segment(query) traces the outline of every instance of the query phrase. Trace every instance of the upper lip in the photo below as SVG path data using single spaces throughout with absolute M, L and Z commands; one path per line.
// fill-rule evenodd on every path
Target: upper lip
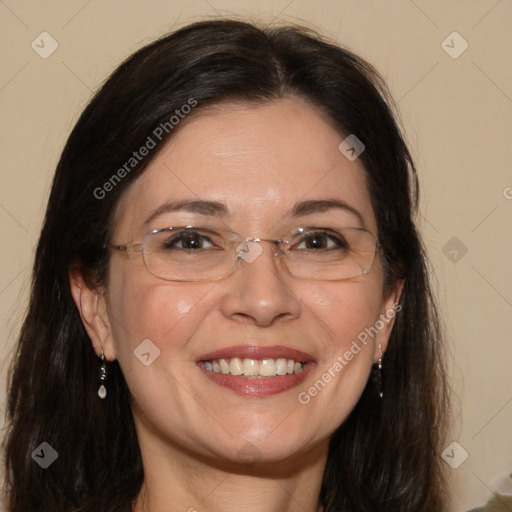
M 198 358 L 198 362 L 203 361 L 209 361 L 213 360 L 237 358 L 244 359 L 244 358 L 260 360 L 267 359 L 277 359 L 279 358 L 292 359 L 297 362 L 305 363 L 315 361 L 311 355 L 300 350 L 280 345 L 270 346 L 246 345 L 240 345 L 238 346 L 233 346 L 220 349 L 202 355 Z

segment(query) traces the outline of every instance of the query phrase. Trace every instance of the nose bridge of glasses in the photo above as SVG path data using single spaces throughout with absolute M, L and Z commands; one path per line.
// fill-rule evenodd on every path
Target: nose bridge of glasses
M 266 242 L 273 246 L 273 254 L 266 257 L 266 265 L 275 265 L 288 271 L 292 276 L 320 280 L 339 280 L 366 274 L 370 269 L 376 256 L 377 238 L 369 232 L 355 229 L 352 236 L 344 232 L 348 245 L 334 246 L 332 241 L 327 247 L 306 246 L 303 237 L 288 239 L 273 239 L 250 236 L 244 238 L 233 231 L 216 230 L 212 235 L 211 230 L 199 230 L 199 243 L 194 230 L 193 248 L 180 247 L 183 238 L 169 240 L 169 228 L 148 233 L 142 244 L 133 244 L 141 247 L 144 262 L 150 273 L 163 279 L 191 281 L 220 279 L 229 275 L 236 270 L 241 261 L 252 263 L 262 255 Z M 265 263 L 261 261 L 257 266 L 260 271 Z M 124 246 L 113 246 L 125 251 Z
M 242 260 L 247 263 L 251 263 L 257 259 L 263 252 L 263 247 L 261 242 L 268 242 L 272 244 L 274 257 L 283 252 L 279 246 L 284 242 L 281 240 L 266 239 L 258 237 L 252 237 L 248 236 L 235 247 L 235 253 L 237 260 Z

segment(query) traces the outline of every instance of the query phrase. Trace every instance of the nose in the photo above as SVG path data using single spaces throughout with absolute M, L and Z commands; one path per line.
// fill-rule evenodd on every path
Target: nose
M 292 291 L 293 279 L 283 270 L 276 256 L 279 251 L 273 243 L 252 238 L 247 238 L 236 248 L 240 258 L 236 271 L 226 279 L 229 283 L 221 308 L 224 315 L 234 320 L 250 322 L 259 326 L 269 326 L 279 321 L 284 321 L 298 318 L 300 314 L 301 302 L 297 295 Z

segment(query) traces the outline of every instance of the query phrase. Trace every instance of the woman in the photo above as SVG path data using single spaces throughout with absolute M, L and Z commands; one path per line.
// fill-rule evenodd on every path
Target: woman
M 444 490 L 439 450 L 447 411 L 439 332 L 422 247 L 412 219 L 417 199 L 417 179 L 411 159 L 394 117 L 384 83 L 365 61 L 308 31 L 293 27 L 262 30 L 250 24 L 224 20 L 192 24 L 138 51 L 116 70 L 85 110 L 69 138 L 57 168 L 35 262 L 31 300 L 12 370 L 8 407 L 10 426 L 6 444 L 8 511 L 321 511 L 442 511 Z

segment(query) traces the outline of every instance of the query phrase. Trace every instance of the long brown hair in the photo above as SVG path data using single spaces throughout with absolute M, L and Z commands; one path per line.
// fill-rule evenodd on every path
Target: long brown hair
M 416 171 L 398 124 L 386 86 L 376 71 L 362 59 L 304 28 L 290 27 L 260 29 L 251 24 L 229 20 L 194 23 L 143 48 L 118 67 L 85 109 L 67 141 L 56 171 L 34 264 L 30 302 L 11 370 L 7 404 L 8 434 L 5 441 L 6 485 L 9 512 L 129 512 L 141 488 L 144 474 L 127 387 L 117 361 L 108 364 L 109 393 L 105 401 L 97 398 L 99 364 L 70 293 L 68 271 L 77 261 L 91 286 L 105 286 L 109 253 L 103 248 L 109 237 L 114 211 L 125 189 L 138 178 L 174 131 L 163 132 L 151 154 L 124 173 L 118 172 L 155 131 L 193 97 L 196 112 L 213 103 L 228 101 L 267 102 L 292 94 L 305 99 L 323 112 L 341 134 L 355 134 L 367 146 L 360 158 L 365 168 L 367 184 L 376 218 L 386 274 L 386 285 L 391 287 L 400 278 L 406 279 L 400 306 L 383 364 L 384 397 L 380 399 L 371 378 L 354 410 L 332 437 L 320 496 L 326 512 L 430 512 L 442 510 L 444 488 L 438 447 L 444 431 L 447 406 L 440 333 L 422 245 L 414 223 L 418 192 Z M 32 452 L 44 441 L 58 452 L 58 459 L 46 470 L 33 461 Z M 123 177 L 104 187 L 114 174 Z

